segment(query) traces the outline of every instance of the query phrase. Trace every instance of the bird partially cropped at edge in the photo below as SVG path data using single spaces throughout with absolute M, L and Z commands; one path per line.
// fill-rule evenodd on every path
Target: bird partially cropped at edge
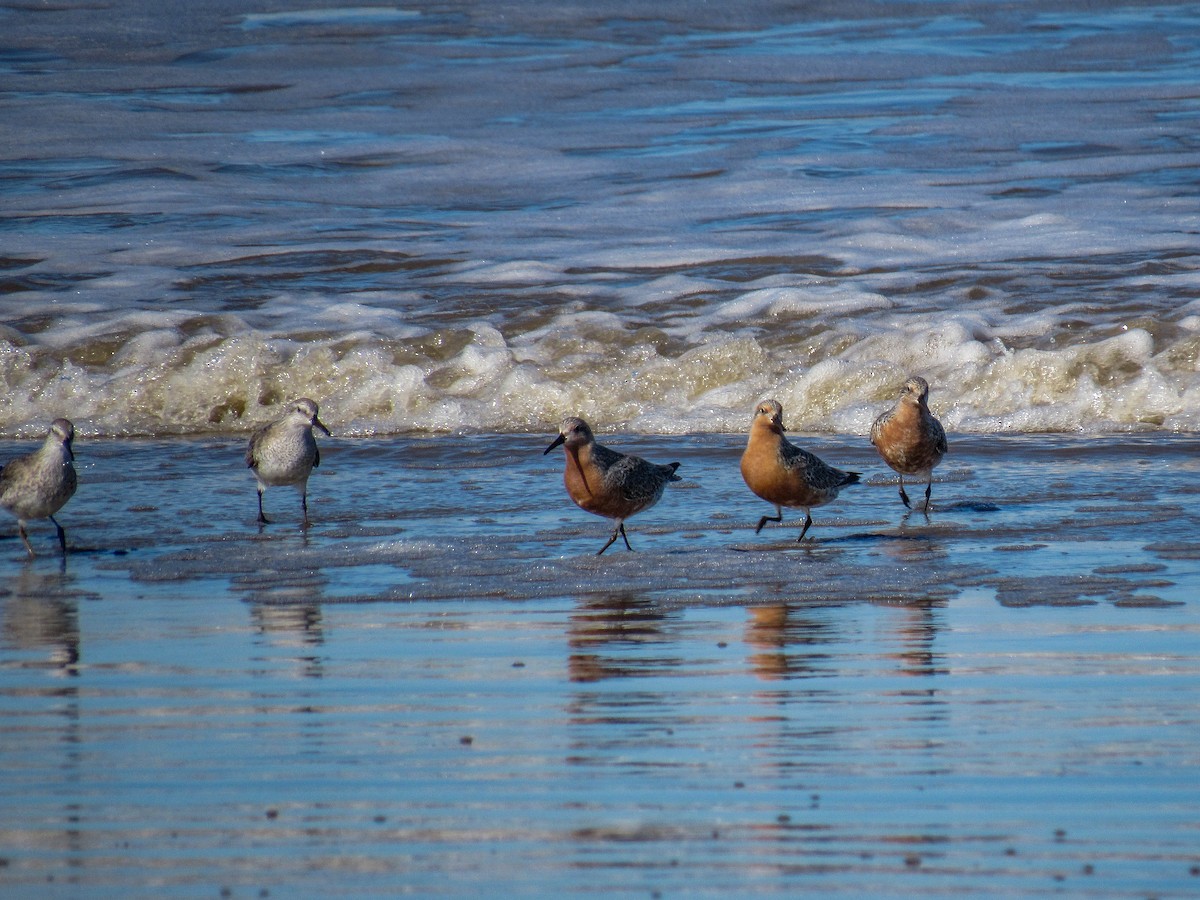
M 73 424 L 65 418 L 58 418 L 53 421 L 43 444 L 37 451 L 10 461 L 0 469 L 0 506 L 17 517 L 19 534 L 31 559 L 36 555 L 26 533 L 26 521 L 47 518 L 55 525 L 63 557 L 67 552 L 65 532 L 53 515 L 73 496 L 77 487 L 77 477 L 73 464 L 74 457 L 72 447 L 74 436 Z
M 308 523 L 306 489 L 311 470 L 320 465 L 320 453 L 312 432 L 314 426 L 330 437 L 329 429 L 318 419 L 318 404 L 309 398 L 300 398 L 292 403 L 287 414 L 255 432 L 251 438 L 245 456 L 246 465 L 253 470 L 257 480 L 258 506 L 258 523 L 269 524 L 263 512 L 263 494 L 268 486 L 294 485 L 300 490 L 304 525 Z
M 841 488 L 859 482 L 860 473 L 843 471 L 828 465 L 815 455 L 793 444 L 784 436 L 783 409 L 776 399 L 762 401 L 756 408 L 747 445 L 741 459 L 741 473 L 747 485 L 757 496 L 776 506 L 776 516 L 762 516 L 755 530 L 757 535 L 767 522 L 782 523 L 782 506 L 802 508 L 805 512 L 805 523 L 797 540 L 801 542 L 812 524 L 811 509 L 827 504 L 837 498 Z
M 558 435 L 544 451 L 544 455 L 561 445 L 565 455 L 564 482 L 568 495 L 583 510 L 615 520 L 615 528 L 607 543 L 596 553 L 601 556 L 620 536 L 631 551 L 624 524 L 625 519 L 654 505 L 662 496 L 667 483 L 683 480 L 675 473 L 680 463 L 656 464 L 635 456 L 622 454 L 597 443 L 591 428 L 586 421 L 575 416 L 562 419 Z
M 913 376 L 906 380 L 894 407 L 880 415 L 871 426 L 870 439 L 882 458 L 900 477 L 899 495 L 905 506 L 911 509 L 911 503 L 904 486 L 904 476 L 924 476 L 926 483 L 924 512 L 929 511 L 932 483 L 932 471 L 941 461 L 948 449 L 944 428 L 928 408 L 929 385 L 923 377 Z

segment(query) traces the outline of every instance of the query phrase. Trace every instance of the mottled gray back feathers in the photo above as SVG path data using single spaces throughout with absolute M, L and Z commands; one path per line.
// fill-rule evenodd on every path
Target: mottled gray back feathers
M 823 490 L 837 488 L 859 482 L 860 473 L 843 471 L 829 465 L 815 455 L 793 444 L 784 437 L 780 442 L 780 457 L 785 468 L 802 472 L 805 481 L 814 489 Z
M 627 500 L 637 503 L 653 503 L 660 498 L 668 482 L 682 480 L 675 472 L 680 463 L 656 464 L 639 457 L 619 453 L 597 443 L 593 443 L 591 453 L 592 459 L 603 473 L 605 487 L 620 491 Z

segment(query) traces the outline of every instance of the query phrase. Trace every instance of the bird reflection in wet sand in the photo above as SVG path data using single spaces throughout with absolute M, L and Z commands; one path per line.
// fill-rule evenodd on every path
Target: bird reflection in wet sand
M 834 637 L 829 623 L 798 615 L 790 604 L 780 603 L 770 605 L 749 607 L 745 635 L 746 644 L 753 650 L 748 659 L 752 670 L 762 680 L 778 680 L 819 675 L 831 654 L 816 648 L 833 643 Z
M 324 643 L 323 623 L 321 609 L 318 604 L 278 605 L 256 603 L 251 606 L 251 618 L 259 634 L 274 646 L 294 648 L 318 647 Z
M 324 644 L 325 639 L 322 612 L 318 603 L 299 603 L 277 604 L 250 601 L 251 620 L 260 636 L 262 643 L 274 650 L 296 654 L 292 659 L 301 666 L 304 677 L 319 678 L 324 675 L 323 657 L 315 651 Z
M 16 517 L 18 522 L 18 531 L 30 558 L 36 556 L 26 531 L 26 521 L 48 518 L 55 526 L 63 557 L 67 552 L 65 532 L 53 515 L 75 494 L 77 477 L 73 464 L 73 447 L 74 429 L 72 423 L 64 418 L 54 419 L 43 445 L 35 452 L 12 460 L 0 468 L 0 506 Z
M 782 506 L 802 508 L 805 513 L 805 520 L 798 541 L 802 541 L 812 523 L 811 508 L 822 506 L 836 499 L 841 488 L 859 482 L 859 473 L 842 471 L 830 466 L 813 454 L 794 445 L 784 436 L 783 411 L 780 403 L 774 399 L 764 401 L 756 407 L 746 448 L 741 459 L 741 473 L 746 484 L 756 495 L 775 506 L 776 516 L 762 516 L 755 530 L 756 535 L 767 522 L 782 523 Z
M 928 408 L 929 385 L 924 378 L 914 376 L 906 379 L 895 406 L 878 417 L 871 426 L 870 439 L 885 462 L 899 474 L 899 496 L 906 507 L 912 508 L 904 483 L 905 475 L 924 478 L 926 483 L 924 512 L 929 511 L 932 482 L 932 471 L 941 461 L 948 449 L 945 433 L 941 424 Z
M 943 656 L 934 651 L 934 642 L 939 630 L 936 611 L 945 607 L 947 601 L 930 599 L 915 603 L 906 603 L 899 611 L 905 617 L 896 630 L 901 649 L 891 656 L 900 664 L 899 673 L 909 676 L 926 676 L 946 674 Z
M 664 627 L 671 617 L 654 603 L 628 594 L 615 594 L 590 598 L 569 619 L 569 646 L 571 650 L 568 661 L 570 679 L 574 682 L 595 682 L 611 678 L 638 676 L 679 665 L 681 659 L 656 654 L 647 655 L 646 648 L 667 644 L 671 639 Z
M 616 524 L 611 537 L 596 555 L 602 555 L 620 536 L 631 551 L 624 524 L 625 519 L 656 504 L 661 497 L 668 482 L 682 480 L 675 473 L 680 463 L 655 464 L 638 457 L 619 453 L 596 442 L 590 426 L 582 418 L 568 417 L 561 421 L 559 434 L 545 450 L 544 455 L 562 444 L 565 455 L 564 483 L 569 496 L 581 509 L 614 520 Z
M 3 645 L 24 650 L 46 649 L 47 658 L 40 666 L 67 676 L 77 676 L 79 671 L 81 637 L 77 604 L 81 596 L 74 578 L 66 574 L 65 570 L 48 573 L 27 567 L 9 583 L 10 593 L 0 605 L 3 612 Z

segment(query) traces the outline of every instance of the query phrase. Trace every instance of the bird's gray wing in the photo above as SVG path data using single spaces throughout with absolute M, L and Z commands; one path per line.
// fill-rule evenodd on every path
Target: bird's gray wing
M 830 466 L 814 454 L 786 441 L 781 442 L 780 453 L 784 466 L 790 469 L 805 472 L 804 478 L 807 483 L 815 488 L 827 488 L 839 486 L 847 479 L 847 473 Z
M 634 456 L 623 456 L 606 469 L 605 479 L 615 487 L 619 487 L 624 498 L 632 502 L 641 502 L 651 500 L 658 495 L 666 481 L 665 475 L 659 471 L 660 467 Z
M 258 463 L 257 453 L 258 445 L 270 426 L 260 427 L 251 437 L 245 455 L 245 461 L 247 466 L 254 469 Z
M 935 445 L 939 453 L 944 454 L 948 451 L 948 445 L 944 429 L 937 419 L 932 419 L 931 424 L 935 439 Z

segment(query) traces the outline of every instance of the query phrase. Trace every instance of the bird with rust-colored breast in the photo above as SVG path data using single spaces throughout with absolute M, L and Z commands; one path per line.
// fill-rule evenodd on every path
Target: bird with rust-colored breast
M 758 404 L 752 421 L 748 443 L 741 459 L 741 473 L 747 485 L 757 496 L 776 506 L 776 516 L 762 516 L 755 530 L 756 535 L 767 522 L 782 523 L 782 506 L 804 509 L 805 519 L 798 541 L 802 540 L 812 523 L 811 510 L 835 500 L 842 488 L 859 482 L 860 473 L 843 471 L 827 464 L 815 455 L 791 443 L 784 435 L 783 408 L 777 400 L 771 399 Z
M 667 483 L 682 480 L 675 473 L 680 463 L 656 464 L 636 456 L 622 454 L 596 442 L 591 427 L 580 417 L 567 417 L 562 420 L 558 435 L 546 449 L 544 455 L 561 445 L 565 455 L 564 483 L 571 500 L 584 511 L 615 520 L 614 532 L 597 554 L 601 556 L 620 536 L 632 552 L 623 524 L 627 518 L 656 504 L 662 496 Z
M 925 512 L 929 511 L 932 483 L 932 471 L 941 461 L 948 449 L 944 428 L 928 408 L 929 385 L 923 377 L 913 376 L 906 380 L 894 407 L 880 415 L 873 423 L 870 432 L 870 440 L 886 463 L 900 475 L 899 496 L 906 507 L 911 508 L 911 502 L 905 490 L 904 476 L 926 479 Z

